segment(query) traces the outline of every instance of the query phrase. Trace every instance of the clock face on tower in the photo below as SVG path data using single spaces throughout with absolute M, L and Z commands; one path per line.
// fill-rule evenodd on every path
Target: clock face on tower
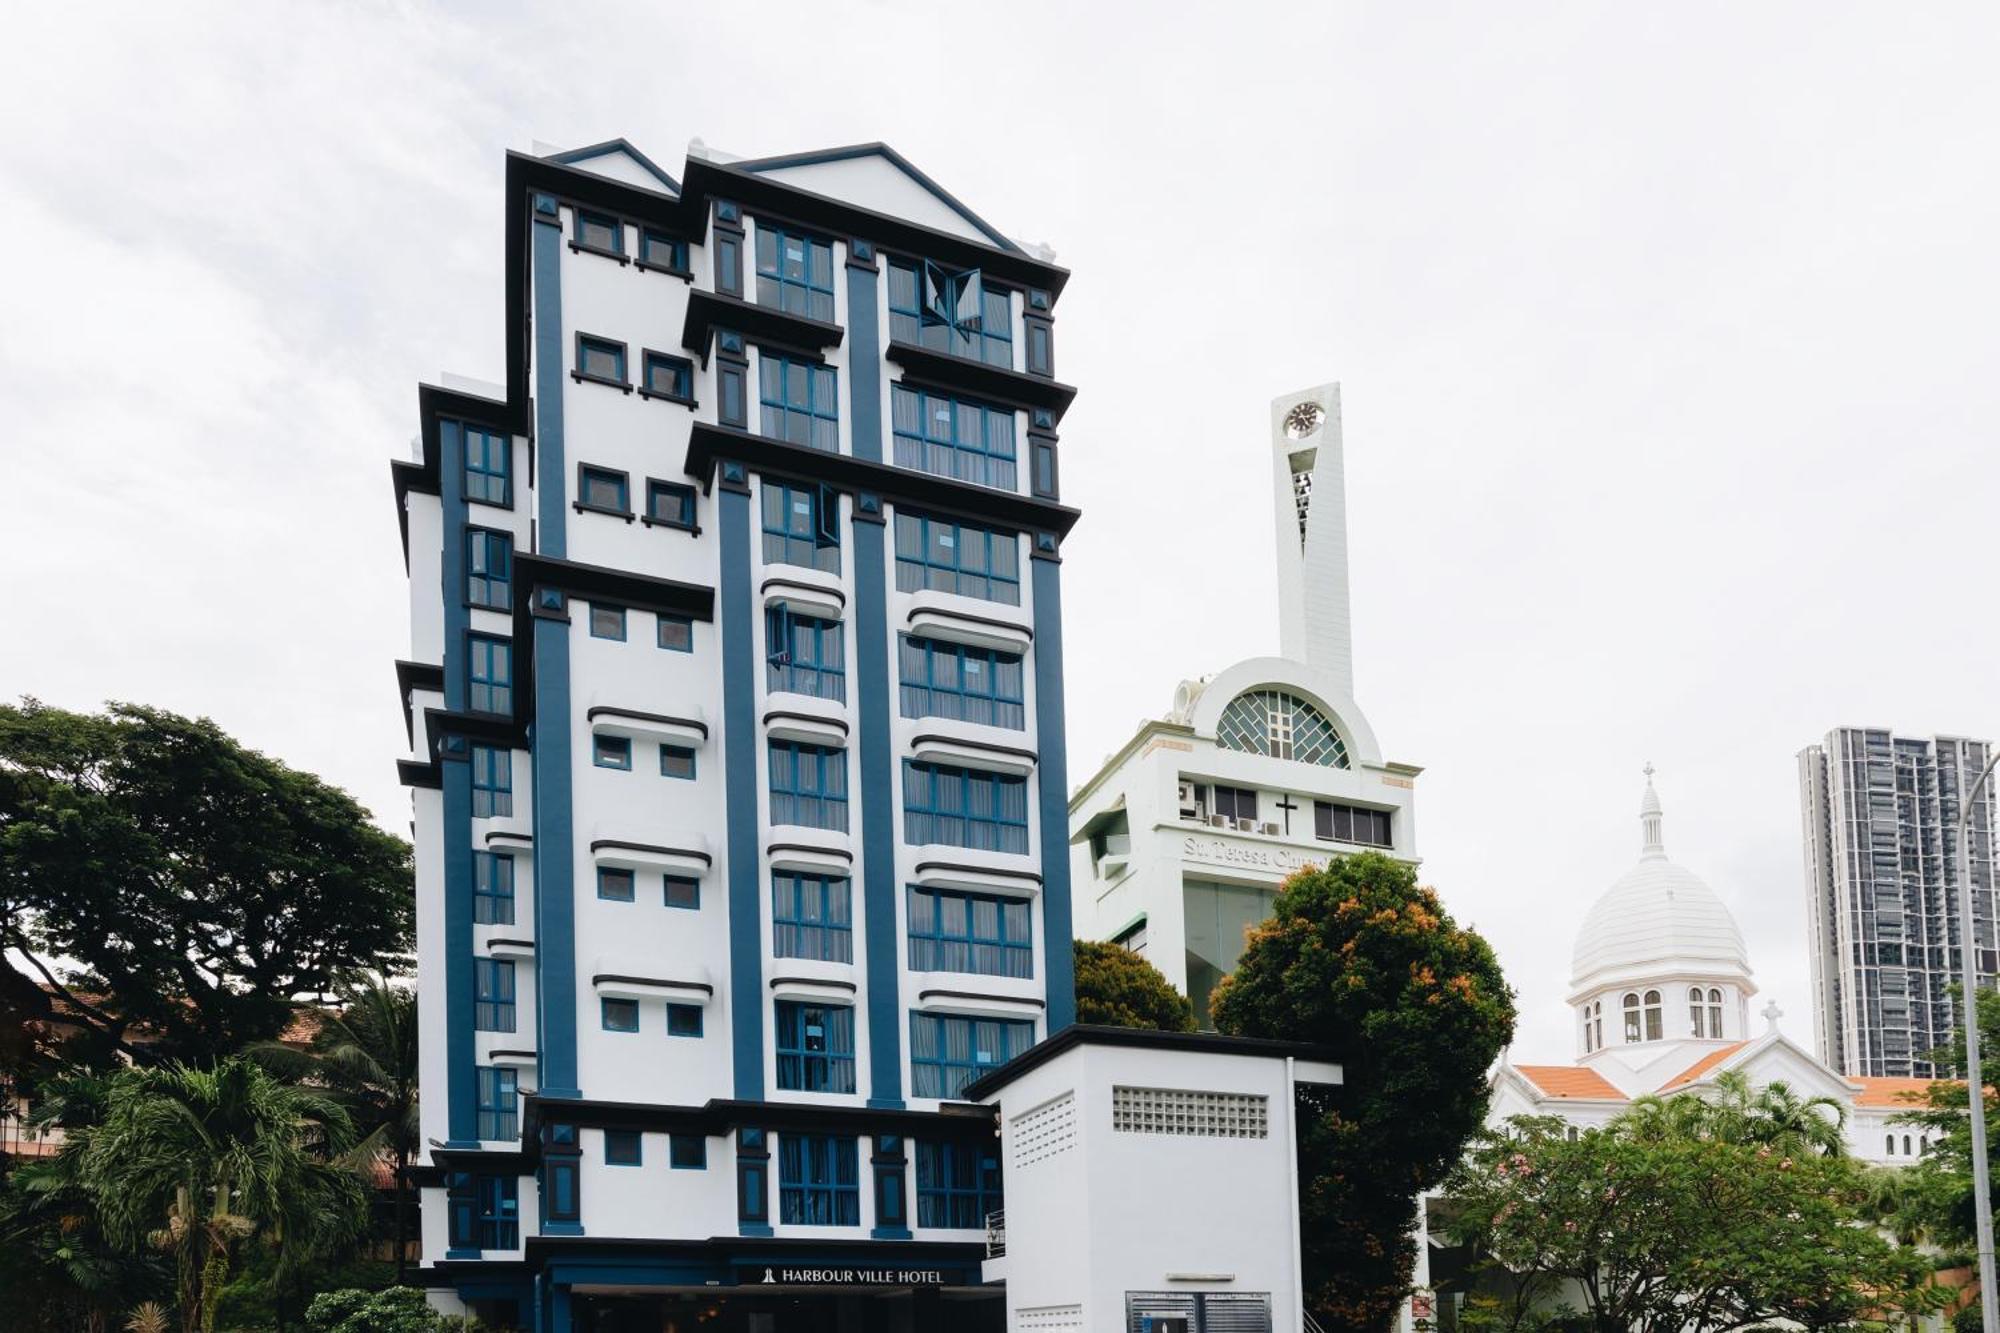
M 1287 436 L 1294 441 L 1309 437 L 1319 429 L 1324 418 L 1324 412 L 1317 403 L 1304 402 L 1294 406 L 1285 416 L 1284 425 Z

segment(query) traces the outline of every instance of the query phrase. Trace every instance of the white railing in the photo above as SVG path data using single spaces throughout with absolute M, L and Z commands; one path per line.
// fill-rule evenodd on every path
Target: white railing
M 1004 1257 L 1006 1253 L 1006 1234 L 1004 1210 L 994 1210 L 986 1215 L 986 1257 L 990 1259 Z

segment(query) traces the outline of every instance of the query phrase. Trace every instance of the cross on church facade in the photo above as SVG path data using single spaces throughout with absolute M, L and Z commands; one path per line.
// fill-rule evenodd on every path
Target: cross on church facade
M 1280 801 L 1276 803 L 1276 807 L 1284 812 L 1284 830 L 1286 835 L 1290 835 L 1290 816 L 1292 812 L 1300 807 L 1292 801 L 1289 792 L 1281 795 Z

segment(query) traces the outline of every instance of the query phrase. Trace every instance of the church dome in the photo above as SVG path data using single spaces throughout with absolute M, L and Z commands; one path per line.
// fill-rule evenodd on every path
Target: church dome
M 1572 985 L 1573 993 L 1685 973 L 1724 974 L 1738 981 L 1746 995 L 1752 991 L 1747 950 L 1734 917 L 1714 891 L 1697 876 L 1667 858 L 1661 838 L 1662 811 L 1649 770 L 1641 811 L 1643 842 L 1641 859 L 1600 897 L 1587 914 L 1574 943 Z

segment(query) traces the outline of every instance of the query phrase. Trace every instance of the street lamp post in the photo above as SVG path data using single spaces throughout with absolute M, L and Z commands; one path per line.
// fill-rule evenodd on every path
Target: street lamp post
M 2000 1333 L 2000 1284 L 1996 1284 L 1994 1226 L 1991 1212 L 1987 1137 L 1977 1006 L 1978 976 L 1969 839 L 1971 815 L 1981 790 L 2000 761 L 2000 751 L 1993 751 L 1969 792 L 1961 796 L 1958 820 L 1957 867 L 1962 983 L 1965 1020 L 1965 1057 L 1970 1121 L 1983 1333 Z

